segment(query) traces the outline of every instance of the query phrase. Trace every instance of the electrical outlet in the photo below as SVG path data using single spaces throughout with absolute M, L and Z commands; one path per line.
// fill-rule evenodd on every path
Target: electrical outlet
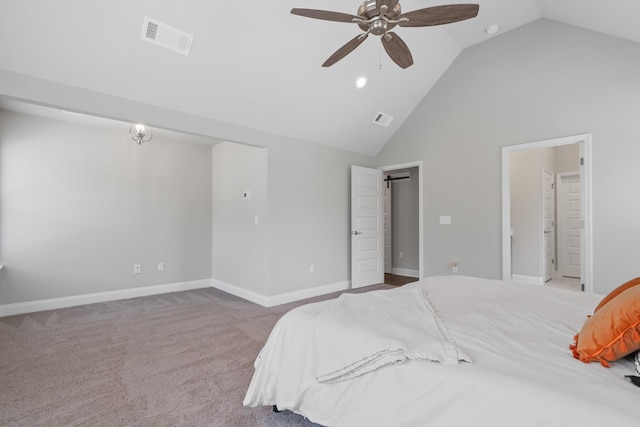
M 309 269 L 309 273 L 312 274 L 316 273 L 315 272 L 315 267 L 314 265 L 310 265 Z
M 133 273 L 136 274 L 140 274 L 141 272 L 141 264 L 134 264 L 133 269 Z
M 459 271 L 458 267 L 458 263 L 454 261 L 451 264 L 452 273 L 457 274 Z
M 160 261 L 157 265 L 157 271 L 159 272 L 163 272 L 164 268 L 164 264 L 161 262 Z

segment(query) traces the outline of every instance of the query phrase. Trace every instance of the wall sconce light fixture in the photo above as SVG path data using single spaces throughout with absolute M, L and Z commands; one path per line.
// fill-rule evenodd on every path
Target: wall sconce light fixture
M 144 142 L 147 142 L 151 140 L 153 135 L 152 134 L 151 128 L 143 124 L 133 124 L 130 128 L 129 133 L 132 140 L 136 142 L 140 145 Z

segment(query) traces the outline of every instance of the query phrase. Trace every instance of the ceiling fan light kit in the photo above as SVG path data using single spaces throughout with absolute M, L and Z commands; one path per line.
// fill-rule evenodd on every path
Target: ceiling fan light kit
M 322 64 L 323 67 L 328 67 L 336 63 L 350 53 L 372 34 L 381 38 L 382 45 L 389 56 L 400 68 L 407 68 L 413 64 L 413 60 L 410 50 L 403 40 L 397 34 L 391 30 L 397 26 L 404 27 L 420 27 L 441 25 L 470 19 L 477 16 L 479 9 L 479 4 L 455 4 L 438 6 L 415 10 L 402 14 L 399 0 L 365 0 L 358 8 L 357 15 L 353 15 L 337 12 L 321 10 L 293 8 L 290 13 L 300 16 L 337 22 L 356 23 L 364 33 L 360 34 L 341 47 Z

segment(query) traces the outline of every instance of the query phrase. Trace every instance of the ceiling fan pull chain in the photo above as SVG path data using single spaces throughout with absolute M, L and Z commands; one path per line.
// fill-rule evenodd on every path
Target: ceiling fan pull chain
M 381 49 L 382 51 L 382 45 L 380 42 L 379 47 L 379 70 L 382 70 L 383 67 L 381 57 L 382 59 Z

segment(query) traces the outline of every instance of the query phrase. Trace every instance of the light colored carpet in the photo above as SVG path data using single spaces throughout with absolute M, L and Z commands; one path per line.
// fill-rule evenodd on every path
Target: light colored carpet
M 273 413 L 270 407 L 246 408 L 241 404 L 253 372 L 253 363 L 275 322 L 288 310 L 311 300 L 270 308 L 264 308 L 209 287 L 205 289 L 152 296 L 0 318 L 0 426 L 226 426 L 285 426 L 308 427 L 317 425 L 291 412 Z M 392 287 L 387 284 L 361 289 L 365 291 Z M 333 294 L 312 301 L 338 296 Z

